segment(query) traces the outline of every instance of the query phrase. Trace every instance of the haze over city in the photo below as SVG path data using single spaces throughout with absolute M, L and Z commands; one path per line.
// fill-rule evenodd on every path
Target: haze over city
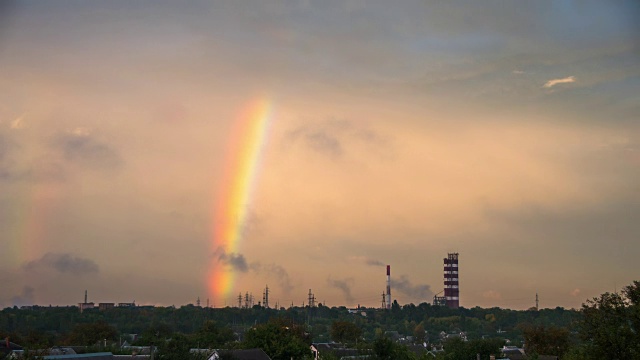
M 92 301 L 176 306 L 210 298 L 212 307 L 233 306 L 238 293 L 252 292 L 258 299 L 268 283 L 272 303 L 301 305 L 311 288 L 319 302 L 334 306 L 379 306 L 386 283 L 386 264 L 392 265 L 392 297 L 402 304 L 428 302 L 443 289 L 443 259 L 450 252 L 460 253 L 460 306 L 531 308 L 538 292 L 541 307 L 578 307 L 587 299 L 631 283 L 640 271 L 640 25 L 640 5 L 633 1 L 456 2 L 420 1 L 194 1 L 182 4 L 162 1 L 64 1 L 4 1 L 0 3 L 0 283 L 0 307 L 19 305 L 69 305 L 81 302 L 86 288 Z M 256 123 L 254 133 L 243 125 Z

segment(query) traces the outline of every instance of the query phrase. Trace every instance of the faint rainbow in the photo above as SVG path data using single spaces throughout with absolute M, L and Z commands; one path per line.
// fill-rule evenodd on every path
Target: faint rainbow
M 209 292 L 219 304 L 230 295 L 233 286 L 234 272 L 217 259 L 221 253 L 229 254 L 238 252 L 240 244 L 244 236 L 243 231 L 246 225 L 248 209 L 253 199 L 253 194 L 260 171 L 261 162 L 268 136 L 272 115 L 272 105 L 270 101 L 263 98 L 252 102 L 244 110 L 238 120 L 229 145 L 225 173 L 215 206 L 212 243 L 215 256 L 208 279 Z

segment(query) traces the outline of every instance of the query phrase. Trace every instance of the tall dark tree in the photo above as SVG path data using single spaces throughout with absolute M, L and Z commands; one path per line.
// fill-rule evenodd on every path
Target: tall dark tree
M 380 337 L 374 341 L 373 348 L 375 359 L 384 360 L 411 360 L 415 359 L 415 355 L 409 351 L 405 345 L 398 344 L 394 342 L 390 339 L 386 337 Z
M 76 325 L 67 338 L 66 343 L 70 345 L 82 345 L 89 346 L 102 344 L 103 341 L 114 341 L 118 335 L 116 328 L 103 321 L 99 321 L 94 323 L 85 323 Z
M 243 345 L 246 348 L 261 348 L 272 360 L 288 360 L 292 358 L 297 359 L 311 355 L 310 346 L 311 340 L 309 335 L 302 326 L 294 324 L 287 320 L 280 318 L 271 319 L 268 323 L 258 325 L 248 330 L 245 334 L 245 339 Z
M 543 325 L 530 325 L 524 327 L 523 333 L 525 344 L 525 350 L 527 354 L 553 355 L 562 357 L 569 349 L 571 345 L 569 334 L 569 331 L 565 328 L 561 328 L 552 326 L 546 327 Z
M 640 282 L 634 280 L 634 283 L 624 288 L 623 293 L 607 293 L 586 302 L 582 307 L 583 318 L 580 328 L 581 338 L 585 341 L 589 356 L 594 359 L 640 359 L 640 302 Z
M 355 342 L 362 335 L 362 330 L 355 324 L 351 322 L 345 321 L 334 321 L 331 326 L 331 339 L 336 342 L 345 343 L 351 343 Z
M 231 328 L 218 325 L 218 324 L 212 321 L 208 321 L 203 326 L 195 335 L 195 340 L 198 346 L 202 348 L 222 348 L 226 344 L 235 340 L 236 338 Z

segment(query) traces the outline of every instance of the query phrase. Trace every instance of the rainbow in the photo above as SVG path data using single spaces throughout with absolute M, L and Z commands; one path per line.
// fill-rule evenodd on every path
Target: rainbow
M 242 113 L 231 136 L 231 141 L 228 151 L 227 164 L 224 178 L 214 207 L 213 236 L 212 242 L 214 257 L 211 271 L 208 277 L 209 292 L 213 299 L 219 303 L 228 297 L 233 286 L 234 274 L 218 257 L 222 254 L 228 254 L 237 253 L 244 235 L 243 230 L 246 224 L 248 209 L 252 201 L 253 194 L 260 170 L 261 160 L 267 140 L 272 116 L 272 106 L 269 100 L 260 99 L 251 103 Z

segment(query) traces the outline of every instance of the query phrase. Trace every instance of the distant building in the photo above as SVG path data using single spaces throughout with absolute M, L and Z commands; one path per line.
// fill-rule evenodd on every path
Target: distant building
M 271 360 L 269 356 L 261 349 L 257 348 L 253 349 L 233 350 L 207 349 L 194 348 L 190 349 L 190 353 L 195 355 L 199 355 L 200 358 L 204 358 L 208 360 L 218 360 L 222 358 L 228 358 L 240 360 Z
M 446 306 L 446 297 L 442 296 L 439 296 L 435 295 L 433 299 L 433 305 L 436 306 Z
M 99 303 L 98 307 L 100 311 L 104 311 L 108 309 L 114 308 L 115 306 L 115 304 L 113 303 Z
M 92 302 L 85 302 L 83 303 L 78 303 L 78 307 L 79 307 L 81 314 L 84 310 L 93 309 L 95 308 L 95 304 Z
M 136 307 L 135 302 L 131 302 L 133 303 L 118 303 L 118 307 Z
M 323 358 L 323 356 L 328 357 L 331 355 L 336 358 L 341 359 L 364 359 L 372 357 L 371 350 L 350 348 L 346 348 L 343 344 L 339 343 L 313 343 L 310 347 L 312 354 L 314 360 L 318 360 Z

